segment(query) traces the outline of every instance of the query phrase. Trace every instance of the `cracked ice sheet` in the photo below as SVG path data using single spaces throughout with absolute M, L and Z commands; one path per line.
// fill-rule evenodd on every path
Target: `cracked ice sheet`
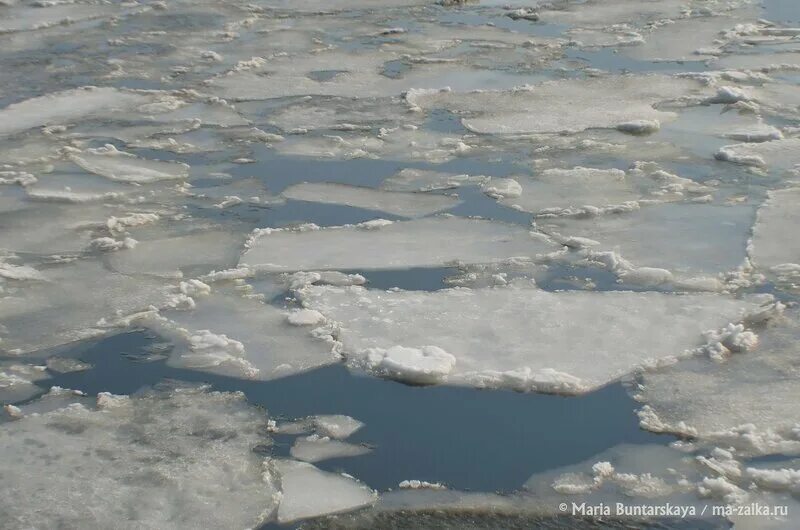
M 502 288 L 465 289 L 461 288 L 429 292 L 368 290 L 361 287 L 308 287 L 298 292 L 305 307 L 321 312 L 329 320 L 324 328 L 315 331 L 316 336 L 331 332 L 351 366 L 365 369 L 377 375 L 417 384 L 445 383 L 473 386 L 573 394 L 588 392 L 626 375 L 640 367 L 669 362 L 702 344 L 702 332 L 738 321 L 755 304 L 718 295 L 678 295 L 653 292 L 546 292 L 528 283 L 518 282 Z
M 228 293 L 215 285 L 212 294 L 199 293 L 193 296 L 196 307 L 186 310 L 162 311 L 159 317 L 144 319 L 141 323 L 173 341 L 175 345 L 167 362 L 172 366 L 216 373 L 241 378 L 267 380 L 283 377 L 336 362 L 337 358 L 331 351 L 330 345 L 312 338 L 302 324 L 290 325 L 289 312 L 236 292 Z
M 164 281 L 133 278 L 109 271 L 96 261 L 80 261 L 44 268 L 40 272 L 45 280 L 30 282 L 15 290 L 7 290 L 0 299 L 0 319 L 6 328 L 0 334 L 0 350 L 19 354 L 56 346 L 102 334 L 108 332 L 107 326 L 119 318 L 156 306 L 166 305 L 173 300 L 174 292 Z
M 641 121 L 652 122 L 672 119 L 676 114 L 668 111 L 658 110 L 653 105 L 700 94 L 703 90 L 696 81 L 657 75 L 639 76 L 627 75 L 610 77 L 548 81 L 537 85 L 529 85 L 506 91 L 479 91 L 464 93 L 430 90 L 413 90 L 408 92 L 406 99 L 411 107 L 426 110 L 441 108 L 466 115 L 461 121 L 467 129 L 480 134 L 505 134 L 577 132 L 592 128 L 614 128 L 623 124 Z
M 729 205 L 682 203 L 667 203 L 644 206 L 632 212 L 585 218 L 545 218 L 536 223 L 538 228 L 564 242 L 574 241 L 573 245 L 589 249 L 590 253 L 611 251 L 630 263 L 634 267 L 664 269 L 685 279 L 719 274 L 735 270 L 745 261 L 747 243 L 755 210 L 752 205 Z M 614 272 L 624 274 L 629 267 L 608 263 Z
M 384 191 L 362 187 L 339 184 L 323 183 L 301 183 L 288 188 L 281 194 L 288 199 L 304 201 L 345 205 L 370 210 L 380 211 L 399 216 L 410 218 L 421 217 L 452 208 L 461 203 L 456 197 L 443 195 Z
M 132 397 L 99 394 L 96 407 L 79 403 L 38 414 L 23 415 L 21 419 L 0 425 L 0 438 L 4 449 L 0 459 L 0 520 L 12 527 L 46 528 L 65 527 L 93 529 L 112 528 L 253 528 L 269 521 L 280 498 L 270 461 L 252 450 L 256 446 L 269 444 L 263 410 L 248 405 L 242 393 L 209 392 L 201 388 L 176 388 L 152 391 Z
M 800 317 L 796 309 L 787 311 L 784 317 L 775 318 L 763 329 L 756 329 L 759 336 L 758 344 L 752 351 L 735 354 L 722 363 L 704 359 L 694 359 L 680 363 L 663 371 L 645 374 L 635 397 L 646 405 L 639 413 L 642 427 L 657 432 L 672 432 L 696 437 L 702 443 L 735 448 L 745 455 L 761 455 L 777 453 L 800 455 L 800 416 L 797 404 L 800 399 L 800 388 L 797 384 L 800 369 L 797 358 L 797 345 L 800 338 Z
M 402 269 L 414 267 L 437 267 L 460 261 L 471 263 L 487 263 L 515 257 L 535 257 L 558 250 L 557 246 L 542 236 L 519 226 L 491 221 L 444 216 L 411 221 L 395 222 L 376 220 L 357 225 L 323 228 L 308 225 L 295 229 L 269 229 L 257 230 L 239 264 L 260 270 L 287 271 L 303 270 L 308 271 L 338 269 Z
M 755 266 L 764 270 L 771 271 L 779 276 L 785 276 L 796 281 L 800 281 L 800 242 L 797 237 L 788 237 L 800 224 L 800 187 L 782 190 L 770 191 L 766 202 L 759 208 L 753 231 L 753 236 L 748 249 L 748 253 Z

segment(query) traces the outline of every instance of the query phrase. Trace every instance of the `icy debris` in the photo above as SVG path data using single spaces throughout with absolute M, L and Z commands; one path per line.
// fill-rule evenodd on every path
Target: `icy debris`
M 691 457 L 667 446 L 651 444 L 635 445 L 622 444 L 611 448 L 578 464 L 533 475 L 524 486 L 526 493 L 545 502 L 552 501 L 585 502 L 589 503 L 619 501 L 635 502 L 639 504 L 662 503 L 666 500 L 674 502 L 679 500 L 683 505 L 692 505 L 700 500 L 687 496 L 694 488 L 694 481 L 700 478 L 699 467 Z
M 452 196 L 416 193 L 384 191 L 361 187 L 340 184 L 322 183 L 301 183 L 288 188 L 281 194 L 289 199 L 314 202 L 338 204 L 354 207 L 385 212 L 391 214 L 411 218 L 424 216 L 449 209 L 459 204 L 459 200 Z
M 758 344 L 758 336 L 750 330 L 746 330 L 743 324 L 734 324 L 730 323 L 721 330 L 713 330 L 706 332 L 707 345 L 705 347 L 710 356 L 713 360 L 720 361 L 725 360 L 731 353 L 749 352 L 756 348 Z
M 113 145 L 108 144 L 104 147 L 98 148 L 90 148 L 83 151 L 69 152 L 69 158 L 78 165 L 87 171 L 113 180 L 137 184 L 145 184 L 162 180 L 181 179 L 188 177 L 190 167 L 183 163 L 141 159 L 129 153 L 117 150 Z
M 785 237 L 800 225 L 800 187 L 768 192 L 768 199 L 758 210 L 755 224 L 753 228 L 753 236 L 748 248 L 748 253 L 754 265 L 762 270 L 771 272 L 785 283 L 800 282 L 800 244 L 797 237 Z
M 452 217 L 438 217 L 411 221 L 388 223 L 384 221 L 325 228 L 307 226 L 294 229 L 267 229 L 256 231 L 240 261 L 240 265 L 270 271 L 344 269 L 396 269 L 412 267 L 431 267 L 442 266 L 458 260 L 470 263 L 498 261 L 507 258 L 521 256 L 533 257 L 556 250 L 556 246 L 544 237 L 517 226 L 483 220 Z
M 748 467 L 746 471 L 747 476 L 753 480 L 760 488 L 773 491 L 787 491 L 795 494 L 800 492 L 800 469 L 789 469 L 785 468 L 777 469 L 763 469 Z
M 337 271 L 320 271 L 306 272 L 303 271 L 285 275 L 288 286 L 291 290 L 296 290 L 307 285 L 316 284 L 322 284 L 343 286 L 352 285 L 362 285 L 366 283 L 366 278 L 359 274 L 348 274 Z
M 413 383 L 446 383 L 485 387 L 573 394 L 585 393 L 642 367 L 663 364 L 702 344 L 703 331 L 741 320 L 746 310 L 756 308 L 756 304 L 716 295 L 676 295 L 653 292 L 547 292 L 519 281 L 506 286 L 471 290 L 460 288 L 429 292 L 368 290 L 360 287 L 309 286 L 298 293 L 305 307 L 324 313 L 329 323 L 314 334 L 329 333 L 338 343 L 350 366 L 367 369 L 378 375 Z M 643 333 L 656 322 L 663 328 L 659 334 Z
M 639 76 L 622 76 L 550 81 L 535 85 L 519 87 L 509 91 L 480 91 L 465 93 L 442 91 L 411 91 L 405 97 L 410 106 L 426 110 L 440 108 L 469 115 L 462 120 L 465 127 L 476 133 L 489 134 L 551 133 L 576 132 L 591 128 L 615 128 L 623 124 L 639 120 L 654 121 L 665 121 L 674 117 L 673 113 L 654 109 L 655 104 L 693 95 L 698 89 L 698 84 L 690 80 L 653 75 Z M 591 101 L 593 105 L 577 107 L 575 101 Z
M 361 445 L 356 445 L 316 435 L 298 438 L 295 442 L 290 451 L 291 456 L 298 460 L 311 463 L 337 458 L 351 457 L 360 456 L 369 453 L 370 449 Z
M 168 361 L 170 365 L 242 378 L 266 380 L 293 374 L 335 362 L 336 358 L 330 352 L 330 346 L 307 335 L 307 330 L 287 322 L 286 312 L 243 293 L 229 293 L 221 288 L 216 288 L 212 293 L 194 299 L 191 307 L 187 310 L 162 311 L 158 318 L 148 317 L 141 322 L 175 343 Z
M 277 514 L 278 522 L 283 524 L 302 519 L 343 512 L 370 505 L 377 499 L 377 494 L 348 475 L 325 472 L 308 463 L 288 460 L 275 461 L 275 467 L 279 475 L 282 493 Z
M 438 482 L 434 483 L 413 479 L 415 480 L 403 480 L 398 484 L 398 488 L 403 489 L 412 489 L 414 490 L 419 489 L 442 490 L 448 489 L 446 486 Z
M 3 447 L 0 488 L 0 513 L 4 522 L 16 527 L 50 527 L 64 525 L 86 528 L 133 526 L 148 528 L 254 528 L 268 521 L 277 505 L 279 494 L 269 462 L 251 449 L 270 442 L 264 435 L 265 419 L 262 411 L 248 405 L 241 393 L 209 392 L 201 388 L 182 388 L 178 387 L 129 397 L 98 396 L 97 409 L 77 403 L 37 414 L 26 414 L 16 421 L 0 425 L 0 437 Z
M 520 8 L 508 11 L 505 15 L 513 20 L 519 20 L 538 21 L 540 17 L 536 11 L 532 9 L 528 8 Z
M 287 314 L 287 319 L 290 324 L 297 326 L 315 326 L 325 321 L 325 317 L 317 311 L 308 309 L 301 309 Z
M 717 93 L 706 100 L 707 103 L 716 104 L 734 104 L 741 101 L 750 101 L 752 98 L 745 90 L 738 87 L 726 86 L 722 86 L 717 89 Z
M 363 353 L 363 367 L 376 375 L 407 383 L 420 385 L 441 383 L 446 381 L 448 375 L 456 365 L 456 357 L 435 346 L 423 346 L 419 348 L 412 348 L 400 346 L 394 346 L 388 349 L 382 348 L 368 348 Z
M 150 101 L 154 98 L 145 94 L 120 90 L 113 88 L 84 87 L 34 98 L 10 105 L 0 110 L 0 136 L 21 132 L 39 126 L 67 123 L 76 120 L 111 115 L 119 111 L 127 111 Z
M 742 455 L 760 455 L 776 453 L 800 454 L 800 416 L 795 405 L 798 399 L 796 355 L 796 346 L 800 331 L 796 308 L 785 311 L 785 318 L 774 318 L 758 331 L 758 346 L 754 352 L 731 356 L 725 363 L 716 363 L 701 358 L 683 362 L 667 370 L 645 374 L 637 398 L 646 404 L 639 413 L 642 427 L 658 432 L 674 432 L 695 437 L 702 442 L 719 446 L 736 448 Z

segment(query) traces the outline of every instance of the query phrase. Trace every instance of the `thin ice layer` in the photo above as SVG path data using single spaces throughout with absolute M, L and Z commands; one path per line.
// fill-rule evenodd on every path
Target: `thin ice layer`
M 518 256 L 532 257 L 558 249 L 542 236 L 520 227 L 491 221 L 450 217 L 437 217 L 404 222 L 372 221 L 363 224 L 329 228 L 303 227 L 296 229 L 265 229 L 256 234 L 249 248 L 242 257 L 240 264 L 270 270 L 389 269 L 442 266 L 457 261 L 471 262 L 490 262 Z
M 459 203 L 458 199 L 451 196 L 430 194 L 383 191 L 363 187 L 329 183 L 301 183 L 288 188 L 281 194 L 286 198 L 296 200 L 344 205 L 371 210 L 380 211 L 399 216 L 411 218 L 421 217 L 452 208 Z
M 505 287 L 474 289 L 457 288 L 432 292 L 367 290 L 362 287 L 309 287 L 300 292 L 304 304 L 328 317 L 328 330 L 339 343 L 350 364 L 380 375 L 412 383 L 448 383 L 576 394 L 590 391 L 633 371 L 637 367 L 667 361 L 703 343 L 702 332 L 739 320 L 752 303 L 716 295 L 677 295 L 654 292 L 546 292 L 530 284 L 515 283 Z
M 370 449 L 364 446 L 352 444 L 315 435 L 305 437 L 301 437 L 296 440 L 290 451 L 291 456 L 299 460 L 312 463 L 335 458 L 339 458 L 360 456 L 369 453 Z
M 797 345 L 800 340 L 800 319 L 796 310 L 788 311 L 785 319 L 777 319 L 765 329 L 758 331 L 758 345 L 753 351 L 734 355 L 723 363 L 700 359 L 684 362 L 662 372 L 645 374 L 638 398 L 646 405 L 640 413 L 643 427 L 659 432 L 676 432 L 697 437 L 702 441 L 725 447 L 732 446 L 747 454 L 800 453 L 800 410 L 797 406 L 800 395 L 800 387 L 797 382 L 800 371 L 797 360 Z
M 279 460 L 274 464 L 280 476 L 281 489 L 283 493 L 277 515 L 279 523 L 284 523 L 329 514 L 345 512 L 372 504 L 376 499 L 375 493 L 348 475 L 325 472 L 308 463 L 288 460 Z
M 591 128 L 613 128 L 635 120 L 662 121 L 675 117 L 673 113 L 656 109 L 653 105 L 695 93 L 698 87 L 697 83 L 689 80 L 652 75 L 648 76 L 620 76 L 600 78 L 558 80 L 516 88 L 509 91 L 480 91 L 465 93 L 426 90 L 410 91 L 405 98 L 412 107 L 427 110 L 442 108 L 469 115 L 462 119 L 464 126 L 474 132 L 486 134 L 543 133 L 577 132 Z
M 93 529 L 114 528 L 254 528 L 266 522 L 277 505 L 277 492 L 267 460 L 252 449 L 270 442 L 265 436 L 266 420 L 262 411 L 248 405 L 242 394 L 210 392 L 195 388 L 178 388 L 133 397 L 99 394 L 96 409 L 77 404 L 40 414 L 26 415 L 18 420 L 0 425 L 0 439 L 4 449 L 0 458 L 0 520 L 11 528 L 43 528 L 66 527 Z

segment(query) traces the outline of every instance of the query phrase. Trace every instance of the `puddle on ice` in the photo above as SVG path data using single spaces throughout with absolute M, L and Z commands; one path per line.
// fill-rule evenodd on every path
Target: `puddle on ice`
M 261 2 L 125 2 L 0 0 L 0 406 L 0 528 L 469 528 L 678 528 L 795 529 L 800 512 L 800 419 L 796 411 L 800 247 L 795 240 L 800 198 L 800 3 L 794 0 L 268 0 Z M 606 503 L 741 506 L 751 502 L 789 506 L 791 517 L 565 518 L 556 506 L 577 500 Z

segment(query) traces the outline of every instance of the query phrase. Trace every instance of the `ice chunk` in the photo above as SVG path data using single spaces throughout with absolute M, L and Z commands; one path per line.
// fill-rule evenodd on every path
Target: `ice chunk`
M 160 318 L 143 322 L 176 343 L 168 362 L 174 366 L 218 373 L 237 377 L 261 379 L 271 379 L 293 374 L 335 362 L 336 358 L 330 351 L 330 346 L 308 336 L 306 329 L 288 323 L 284 310 L 264 303 L 256 298 L 243 296 L 239 293 L 228 293 L 216 288 L 212 294 L 194 299 L 194 307 L 187 311 L 163 311 Z
M 266 270 L 382 269 L 441 266 L 457 260 L 467 262 L 490 262 L 518 256 L 532 257 L 558 249 L 548 240 L 521 227 L 490 221 L 449 217 L 440 217 L 402 222 L 369 222 L 358 225 L 324 228 L 306 226 L 298 229 L 264 229 L 256 233 L 248 249 L 243 255 L 239 264 Z
M 622 124 L 638 120 L 654 120 L 665 121 L 674 117 L 673 113 L 656 109 L 653 105 L 692 94 L 699 88 L 695 81 L 652 75 L 648 76 L 620 76 L 579 80 L 574 79 L 553 81 L 517 88 L 510 91 L 480 91 L 468 93 L 458 93 L 446 91 L 410 91 L 405 98 L 412 106 L 426 110 L 444 108 L 455 112 L 471 114 L 462 120 L 466 128 L 478 133 L 491 134 L 547 133 L 576 132 L 591 128 L 614 128 Z M 575 104 L 581 101 L 592 101 L 590 106 Z
M 322 183 L 302 183 L 287 188 L 282 195 L 289 199 L 314 202 L 340 204 L 364 209 L 380 211 L 399 216 L 411 218 L 424 216 L 452 208 L 461 202 L 456 198 L 451 196 L 430 194 L 384 191 L 361 187 L 340 184 Z
M 797 381 L 796 345 L 800 337 L 800 327 L 797 310 L 787 311 L 785 319 L 776 318 L 764 330 L 758 330 L 759 342 L 756 351 L 732 356 L 723 364 L 703 359 L 686 361 L 662 372 L 645 374 L 643 384 L 637 397 L 646 404 L 639 414 L 643 427 L 659 432 L 676 432 L 699 438 L 702 442 L 734 447 L 744 454 L 758 455 L 776 453 L 800 454 L 800 437 L 798 433 L 800 418 L 796 404 L 800 396 Z
M 385 376 L 416 383 L 445 382 L 455 384 L 574 394 L 587 392 L 633 371 L 638 367 L 668 362 L 701 345 L 703 332 L 740 319 L 755 304 L 718 295 L 677 295 L 652 292 L 547 292 L 529 284 L 514 282 L 505 287 L 470 289 L 458 288 L 429 292 L 368 290 L 362 287 L 334 287 L 310 286 L 299 292 L 305 306 L 322 312 L 329 320 L 328 331 L 339 342 L 349 364 Z
M 74 153 L 70 155 L 70 159 L 85 170 L 108 178 L 113 180 L 131 183 L 142 184 L 165 180 L 187 178 L 189 171 L 189 166 L 181 163 L 141 159 L 132 154 L 117 150 L 113 145 L 107 144 L 104 148 L 91 148 L 81 153 Z
M 278 494 L 268 462 L 252 449 L 270 442 L 264 435 L 266 420 L 262 411 L 248 405 L 241 393 L 208 392 L 197 388 L 177 388 L 130 397 L 102 394 L 97 398 L 98 411 L 78 403 L 44 413 L 26 415 L 16 421 L 0 425 L 0 437 L 4 450 L 0 458 L 0 517 L 5 524 L 17 527 L 56 527 L 62 525 L 84 528 L 134 527 L 175 529 L 190 527 L 217 528 L 252 528 L 267 522 L 276 507 Z
M 349 476 L 325 472 L 308 463 L 288 460 L 281 460 L 274 463 L 280 477 L 282 494 L 277 516 L 280 523 L 287 523 L 301 519 L 348 511 L 372 504 L 376 499 L 376 493 Z
M 347 438 L 364 426 L 364 423 L 349 416 L 343 415 L 318 415 L 311 418 L 317 432 L 324 436 L 336 439 L 343 439 Z
M 369 453 L 371 450 L 364 446 L 347 443 L 316 435 L 298 438 L 295 442 L 290 451 L 291 456 L 299 460 L 312 463 L 335 458 L 351 457 L 360 456 Z

